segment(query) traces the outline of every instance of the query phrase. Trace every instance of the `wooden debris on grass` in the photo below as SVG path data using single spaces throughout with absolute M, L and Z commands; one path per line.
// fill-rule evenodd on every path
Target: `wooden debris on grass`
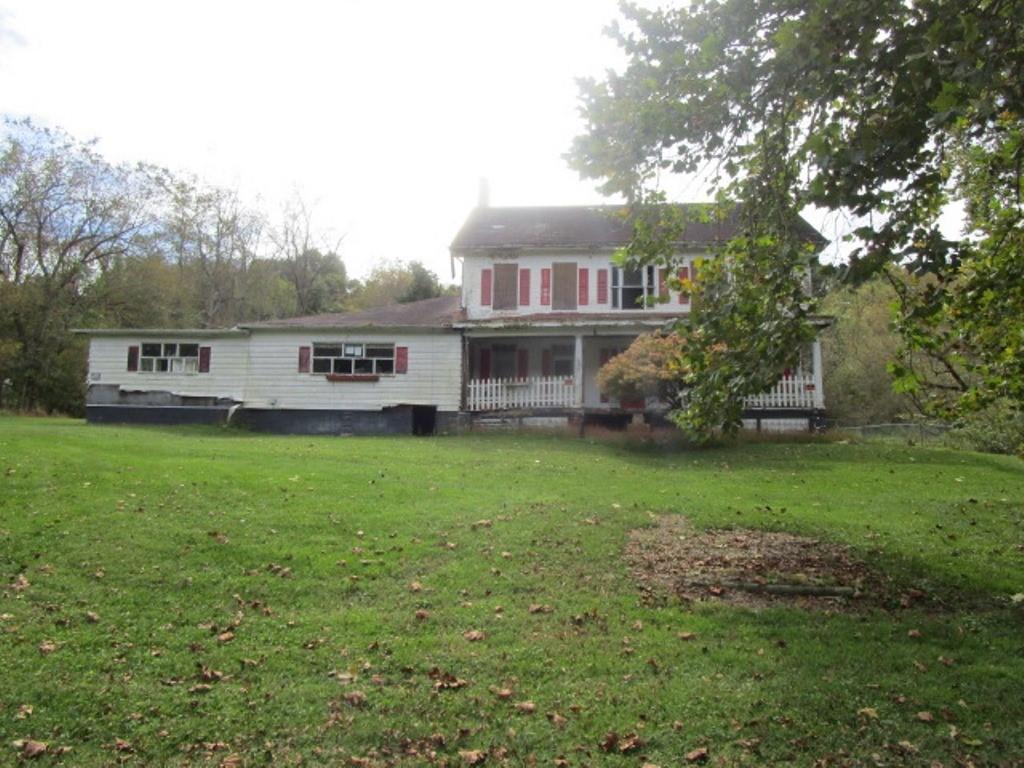
M 626 556 L 641 590 L 649 597 L 669 593 L 688 601 L 718 600 L 758 607 L 784 601 L 797 602 L 808 607 L 844 607 L 857 598 L 879 598 L 886 593 L 886 581 L 853 556 L 849 549 L 837 544 L 783 532 L 748 529 L 696 529 L 683 516 L 661 516 L 653 527 L 632 531 L 626 549 Z

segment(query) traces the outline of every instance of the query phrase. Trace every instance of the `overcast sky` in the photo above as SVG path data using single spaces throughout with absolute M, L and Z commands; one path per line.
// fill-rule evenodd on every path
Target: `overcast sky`
M 488 177 L 494 205 L 569 204 L 601 202 L 591 183 L 579 180 L 561 158 L 581 126 L 577 110 L 575 77 L 599 74 L 619 61 L 616 48 L 602 30 L 617 14 L 615 0 L 375 2 L 253 2 L 0 0 L 4 32 L 0 46 L 1 111 L 67 129 L 78 138 L 98 138 L 101 151 L 113 160 L 145 160 L 238 188 L 272 214 L 295 189 L 316 205 L 315 221 L 345 238 L 341 252 L 353 275 L 362 276 L 383 259 L 422 260 L 446 280 L 450 278 L 447 246 L 477 199 L 479 177 Z

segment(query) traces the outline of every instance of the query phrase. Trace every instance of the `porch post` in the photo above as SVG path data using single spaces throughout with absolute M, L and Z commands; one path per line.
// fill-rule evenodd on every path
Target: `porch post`
M 468 394 L 469 382 L 471 374 L 470 345 L 470 341 L 464 330 L 460 331 L 461 337 L 461 367 L 460 408 L 464 411 L 468 410 Z
M 583 335 L 578 333 L 575 337 L 574 366 L 575 404 L 579 409 L 583 407 L 584 400 L 583 361 Z
M 819 410 L 824 409 L 824 400 L 821 347 L 819 338 L 817 336 L 812 344 L 812 357 L 814 392 L 814 407 Z

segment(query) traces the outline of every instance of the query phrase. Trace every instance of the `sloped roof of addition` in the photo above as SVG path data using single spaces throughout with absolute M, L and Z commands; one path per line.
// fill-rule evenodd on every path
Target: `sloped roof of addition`
M 441 297 L 350 312 L 312 315 L 244 324 L 239 327 L 256 330 L 315 328 L 320 329 L 367 329 L 380 328 L 385 329 L 448 328 L 461 318 L 460 297 L 455 294 Z
M 627 245 L 632 240 L 632 227 L 626 205 L 596 205 L 589 206 L 505 207 L 478 207 L 473 210 L 451 244 L 452 252 L 480 249 L 532 248 L 615 248 Z M 732 206 L 721 216 L 713 215 L 714 205 L 702 203 L 671 204 L 687 216 L 688 222 L 679 241 L 680 246 L 705 247 L 730 239 L 739 233 L 742 225 L 739 206 Z M 827 243 L 826 239 L 801 216 L 794 224 L 801 237 L 821 247 Z

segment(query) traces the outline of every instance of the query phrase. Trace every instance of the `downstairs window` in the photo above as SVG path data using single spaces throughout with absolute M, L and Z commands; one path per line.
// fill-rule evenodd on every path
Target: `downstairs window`
M 395 371 L 395 344 L 347 343 L 314 343 L 312 357 L 312 373 L 319 374 L 362 375 L 393 375 Z
M 159 373 L 192 374 L 199 372 L 200 345 L 196 343 L 162 342 L 147 342 L 141 344 L 141 354 L 139 360 L 139 371 L 145 373 Z

